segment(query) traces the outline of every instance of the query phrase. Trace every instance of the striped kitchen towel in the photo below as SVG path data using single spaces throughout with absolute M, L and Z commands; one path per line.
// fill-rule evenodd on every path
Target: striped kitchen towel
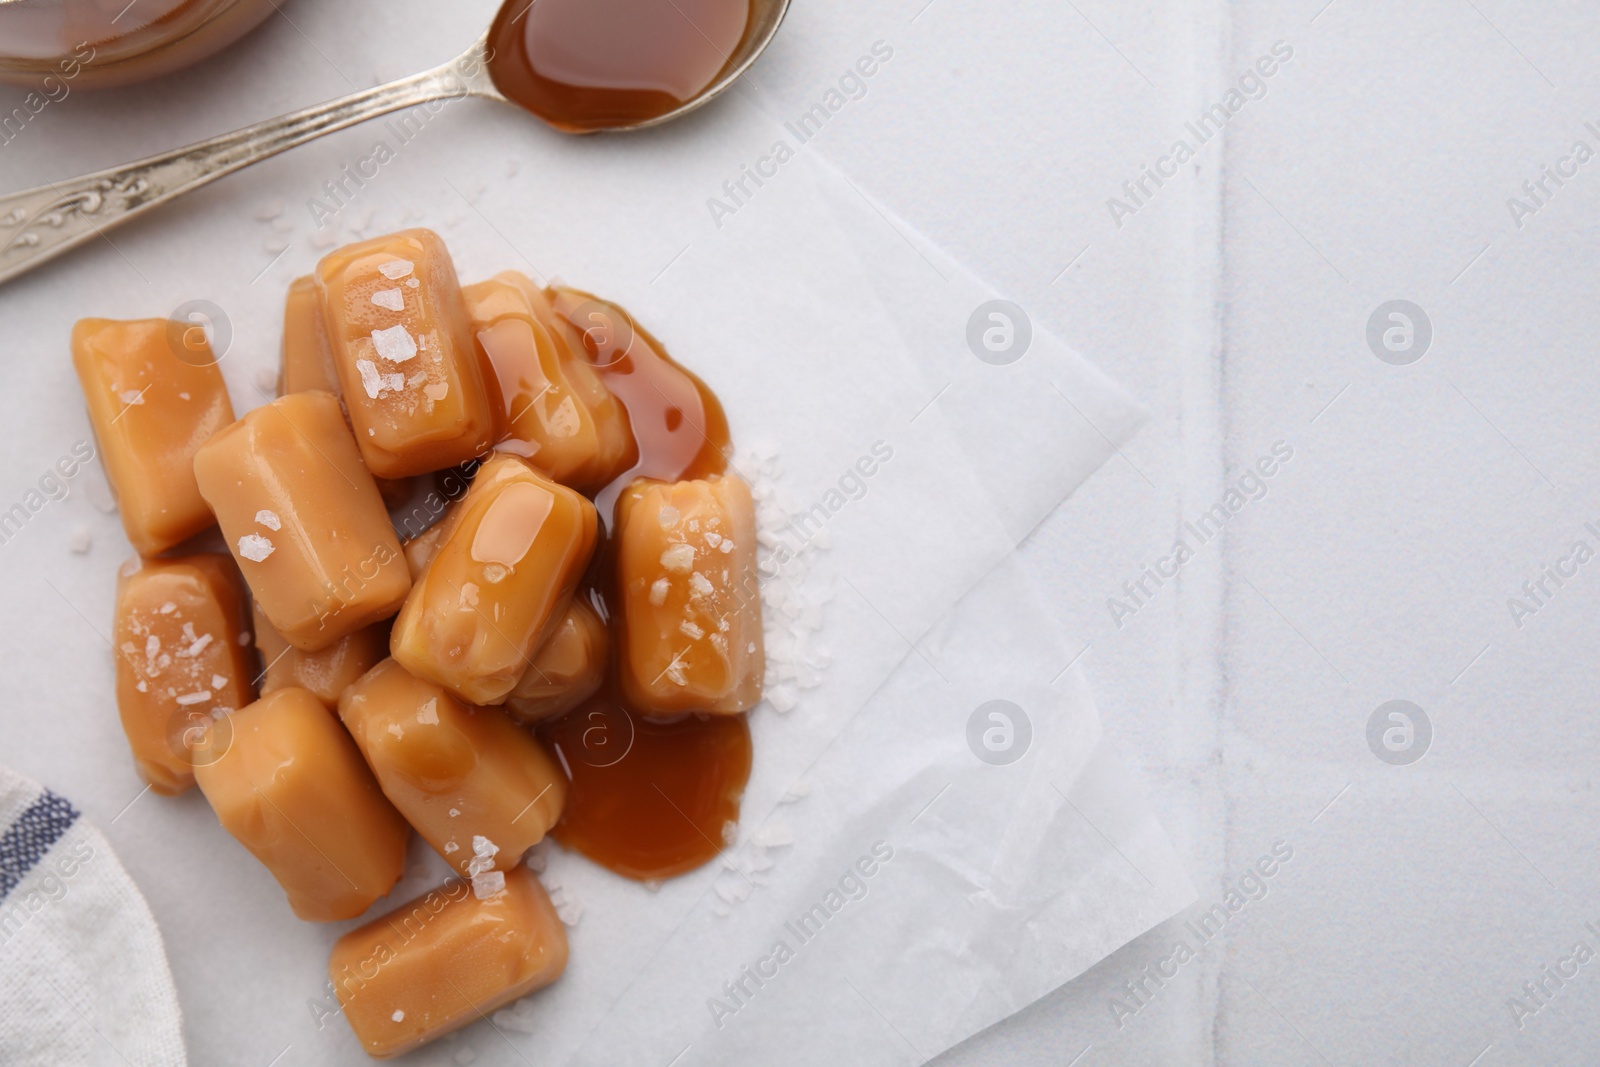
M 133 1065 L 143 1067 L 181 1067 L 186 1064 L 179 1007 L 160 935 L 147 905 L 101 833 L 87 823 L 66 799 L 0 766 L 0 1065 Z

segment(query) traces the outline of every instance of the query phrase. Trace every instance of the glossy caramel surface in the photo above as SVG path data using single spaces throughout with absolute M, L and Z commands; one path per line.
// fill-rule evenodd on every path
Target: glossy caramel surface
M 279 387 L 279 394 L 316 390 L 340 396 L 340 385 L 326 328 L 322 302 L 313 276 L 295 278 L 290 285 L 285 304 Z
M 508 0 L 490 29 L 490 75 L 503 94 L 559 129 L 580 132 L 634 124 L 673 111 L 715 81 L 737 49 L 751 20 L 751 0 L 538 0 Z
M 258 408 L 211 438 L 195 455 L 194 468 L 204 500 L 214 509 L 225 539 L 262 612 L 288 643 L 304 651 L 317 651 L 394 612 L 410 589 L 409 573 L 377 487 L 361 460 L 335 397 L 323 392 L 292 393 Z
M 594 506 L 574 491 L 548 479 L 519 457 L 498 453 L 480 468 L 467 494 L 451 510 L 432 557 L 416 581 L 394 625 L 390 653 L 410 672 L 444 685 L 471 704 L 501 703 L 529 667 L 535 650 L 558 619 L 589 562 L 597 534 Z
M 120 514 L 128 538 L 142 556 L 158 555 L 213 524 L 212 515 L 198 488 L 192 469 L 195 454 L 212 434 L 235 420 L 223 379 L 203 330 L 197 325 L 161 319 L 126 321 L 83 319 L 73 327 L 72 356 L 108 478 L 117 494 Z
M 484 838 L 496 849 L 482 869 L 507 870 L 516 864 L 527 848 L 541 840 L 562 811 L 567 787 L 555 763 L 533 738 L 498 708 L 467 706 L 439 685 L 414 677 L 388 658 L 346 689 L 339 702 L 339 717 L 360 748 L 386 796 L 438 853 L 462 875 L 477 873 L 470 864 L 486 850 L 477 839 Z
M 555 981 L 567 966 L 568 946 L 565 931 L 542 885 L 526 866 L 507 872 L 504 891 L 480 900 L 466 882 L 455 879 L 344 935 L 333 945 L 328 975 L 347 1020 L 369 1057 L 384 1058 L 398 1055 L 451 1031 L 490 1016 L 496 1009 Z
M 403 871 L 409 828 L 382 793 L 353 741 L 321 702 L 306 690 L 281 689 L 208 727 L 210 760 L 196 766 L 195 778 L 222 825 L 268 868 L 284 889 L 296 916 L 312 922 L 355 918 L 393 886 Z
M 242 708 L 255 699 L 242 580 L 227 556 L 209 554 L 171 559 L 129 559 L 119 570 L 113 628 L 117 706 L 140 776 L 159 794 L 177 795 L 194 785 L 193 761 L 208 757 L 204 749 L 195 751 L 209 722 Z

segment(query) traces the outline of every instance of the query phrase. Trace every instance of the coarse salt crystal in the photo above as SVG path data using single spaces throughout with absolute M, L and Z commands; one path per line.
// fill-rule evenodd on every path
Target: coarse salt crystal
M 403 739 L 404 735 L 404 729 L 397 723 L 389 723 L 387 729 L 390 734 L 398 739 Z
M 382 387 L 395 393 L 405 388 L 406 382 L 403 374 L 396 372 L 383 375 L 382 380 Z
M 176 610 L 176 606 L 175 602 L 169 601 L 163 604 L 159 609 L 160 614 L 166 615 L 174 613 Z
M 275 546 L 265 537 L 255 534 L 247 534 L 238 539 L 238 554 L 246 559 L 257 562 L 263 561 L 273 553 Z
M 415 264 L 411 261 L 399 258 L 383 263 L 377 268 L 382 275 L 390 280 L 397 280 L 412 274 Z
M 505 888 L 505 876 L 503 872 L 491 870 L 479 873 L 472 877 L 472 881 L 474 896 L 480 900 L 495 896 L 503 892 Z
M 670 573 L 686 574 L 692 569 L 694 558 L 694 551 L 691 545 L 683 544 L 674 544 L 665 549 L 660 557 L 660 563 Z
M 370 331 L 371 340 L 379 356 L 388 361 L 396 363 L 403 362 L 416 356 L 418 350 L 416 342 L 404 325 L 397 325 L 386 329 Z
M 711 547 L 715 548 L 719 546 L 723 539 L 720 534 L 713 532 L 708 532 L 705 536 L 705 540 Z
M 725 554 L 733 552 L 735 548 L 734 542 L 732 540 L 724 539 L 720 545 L 720 551 Z
M 214 690 L 222 690 L 227 684 L 227 678 L 219 674 L 213 674 L 211 678 L 211 685 Z
M 397 1009 L 392 1013 L 391 1018 L 392 1021 L 398 1023 L 403 1021 L 405 1017 L 405 1011 Z
M 405 283 L 408 288 L 417 288 L 421 285 L 419 279 L 415 278 L 410 278 Z
M 689 583 L 693 594 L 699 596 L 707 596 L 711 594 L 714 588 L 709 580 L 701 573 L 697 571 L 691 575 Z
M 681 622 L 679 628 L 682 633 L 694 640 L 698 640 L 704 636 L 703 629 L 691 621 L 686 619 Z
M 146 638 L 145 653 L 147 659 L 154 659 L 159 652 L 161 643 L 159 639 L 156 635 L 152 634 Z
M 670 588 L 670 584 L 667 578 L 659 578 L 652 584 L 649 595 L 649 602 L 655 606 L 663 605 Z
M 188 706 L 205 702 L 211 699 L 212 695 L 211 690 L 201 690 L 175 696 L 175 702 L 181 706 Z
M 208 633 L 199 636 L 193 640 L 192 644 L 183 651 L 181 655 L 192 658 L 198 656 L 213 640 L 213 635 Z
M 255 520 L 258 524 L 276 532 L 281 529 L 281 522 L 276 513 L 268 509 L 262 509 L 257 512 L 255 516 Z
M 382 380 L 373 361 L 364 359 L 358 359 L 355 364 L 361 376 L 363 388 L 369 398 L 376 399 L 382 388 Z
M 130 406 L 144 404 L 143 390 L 128 390 L 119 394 L 119 398 L 124 404 Z
M 400 288 L 390 288 L 373 293 L 370 299 L 374 305 L 393 311 L 399 312 L 404 310 L 404 299 Z
M 459 845 L 453 841 L 449 841 L 444 845 L 443 852 L 447 854 L 453 853 L 459 849 Z
M 681 514 L 677 508 L 668 505 L 662 507 L 658 515 L 658 521 L 662 527 L 669 527 L 675 524 L 679 521 Z
M 458 817 L 460 814 L 460 809 L 453 807 L 448 810 L 449 817 Z

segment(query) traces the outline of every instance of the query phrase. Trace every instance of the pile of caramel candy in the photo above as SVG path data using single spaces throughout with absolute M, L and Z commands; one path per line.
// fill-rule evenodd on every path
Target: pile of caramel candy
M 763 665 L 751 490 L 733 473 L 645 478 L 648 429 L 607 385 L 567 290 L 543 289 L 515 272 L 463 288 L 439 236 L 414 229 L 335 250 L 289 290 L 279 397 L 237 419 L 204 332 L 182 322 L 81 320 L 72 332 L 73 359 L 128 536 L 138 553 L 119 570 L 113 635 L 118 709 L 139 772 L 154 792 L 176 796 L 197 783 L 225 828 L 274 874 L 301 920 L 355 919 L 397 883 L 413 829 L 458 872 L 445 885 L 344 935 L 333 948 L 329 975 L 355 1035 L 374 1057 L 403 1053 L 557 979 L 568 958 L 564 928 L 523 854 L 561 818 L 568 782 L 527 726 L 570 712 L 606 685 L 641 715 L 746 712 L 760 699 Z M 402 540 L 389 509 L 446 471 L 439 522 Z M 231 556 L 201 550 L 216 527 Z M 604 532 L 593 494 L 615 510 Z M 587 594 L 599 582 L 611 599 Z

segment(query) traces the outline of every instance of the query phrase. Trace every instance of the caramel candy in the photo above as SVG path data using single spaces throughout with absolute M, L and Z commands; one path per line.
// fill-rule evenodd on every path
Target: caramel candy
M 393 1057 L 487 1016 L 500 1007 L 554 982 L 563 972 L 569 955 L 565 930 L 544 889 L 531 870 L 522 866 L 506 874 L 503 890 L 480 899 L 466 883 L 455 879 L 340 937 L 331 951 L 328 974 L 345 1016 L 365 1051 L 375 1058 Z
M 264 615 L 289 644 L 303 651 L 317 651 L 394 612 L 410 588 L 410 578 L 373 477 L 363 465 L 335 398 L 323 392 L 292 393 L 254 410 L 207 441 L 195 457 L 194 467 L 203 496 L 216 512 L 224 536 Z
M 544 325 L 555 341 L 559 362 L 577 398 L 588 408 L 596 429 L 598 449 L 593 469 L 579 485 L 587 489 L 600 488 L 628 468 L 637 456 L 638 448 L 626 408 L 608 388 L 592 364 L 581 333 L 555 307 L 550 290 L 541 289 L 519 272 L 509 271 L 496 276 L 519 286 L 527 298 L 537 320 Z
M 311 922 L 355 918 L 386 893 L 402 875 L 409 832 L 405 822 L 384 797 L 353 742 L 315 695 L 304 689 L 285 687 L 208 727 L 214 758 L 196 767 L 194 776 L 222 825 L 267 867 L 285 891 L 295 915 Z
M 298 277 L 290 285 L 285 305 L 281 371 L 279 386 L 279 395 L 307 391 L 323 391 L 339 396 L 340 388 L 333 356 L 327 333 L 322 303 L 313 276 Z
M 413 587 L 394 625 L 390 652 L 408 671 L 446 686 L 471 704 L 497 704 L 504 700 L 530 664 L 532 656 L 565 607 L 588 562 L 595 543 L 597 520 L 594 505 L 574 491 L 548 480 L 517 456 L 498 454 L 482 466 L 466 495 L 451 510 L 434 556 Z
M 373 475 L 392 479 L 442 469 L 487 452 L 498 433 L 499 401 L 493 374 L 474 342 L 453 265 L 441 239 L 429 230 L 413 229 L 337 249 L 319 263 L 316 276 L 342 393 L 361 453 Z
M 567 786 L 558 766 L 530 734 L 516 725 L 500 708 L 466 706 L 442 687 L 413 676 L 389 658 L 346 689 L 339 703 L 339 715 L 372 768 L 386 796 L 433 848 L 464 876 L 514 867 L 528 847 L 539 842 L 561 813 Z
M 197 325 L 159 319 L 124 321 L 85 318 L 75 325 L 72 335 L 73 360 L 109 479 L 117 494 L 122 521 L 128 537 L 141 556 L 157 555 L 212 525 L 214 519 L 196 484 L 191 468 L 196 451 L 215 431 L 234 421 L 233 409 L 203 330 Z
M 336 707 L 342 690 L 388 655 L 389 626 L 382 622 L 363 628 L 316 652 L 303 652 L 288 644 L 261 612 L 259 606 L 254 606 L 255 643 L 264 665 L 260 689 L 263 695 L 289 687 L 306 689 L 331 709 Z
M 728 713 L 750 710 L 761 698 L 764 665 L 761 610 L 756 563 L 756 532 L 750 487 L 735 475 L 669 483 L 638 480 L 620 498 L 620 541 L 617 554 L 617 578 L 622 600 L 618 663 L 624 695 L 643 711 L 664 714 L 694 711 Z
M 527 724 L 557 717 L 576 707 L 598 690 L 603 680 L 607 646 L 605 626 L 595 611 L 579 597 L 575 597 L 553 631 L 539 647 L 529 668 L 504 702 L 506 710 Z
M 209 554 L 166 560 L 131 559 L 119 569 L 112 641 L 116 649 L 116 687 L 118 710 L 140 774 L 155 792 L 167 795 L 181 794 L 194 784 L 193 761 L 205 758 L 204 751 L 193 751 L 206 724 L 253 701 L 253 667 L 248 656 L 243 584 L 231 561 L 223 555 Z
M 507 271 L 490 280 L 463 288 L 463 295 L 476 335 L 496 374 L 503 403 L 505 437 L 496 447 L 527 457 L 534 466 L 560 483 L 582 487 L 595 486 L 608 481 L 621 457 L 615 419 L 604 438 L 589 403 L 610 399 L 609 393 L 585 363 L 581 366 L 604 396 L 576 392 L 568 374 L 576 361 L 567 347 L 535 315 L 533 301 L 538 291 L 526 277 Z

